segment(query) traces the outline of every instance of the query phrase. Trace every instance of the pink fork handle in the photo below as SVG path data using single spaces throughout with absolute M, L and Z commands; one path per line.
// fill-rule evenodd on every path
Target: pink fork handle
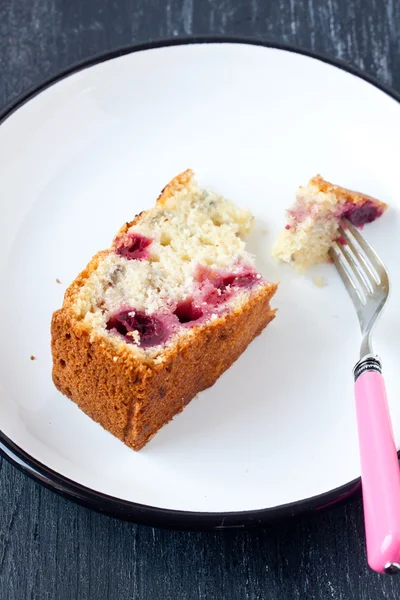
M 374 570 L 380 573 L 390 572 L 388 565 L 395 563 L 400 564 L 400 473 L 397 453 L 390 418 L 383 375 L 375 371 L 366 371 L 359 376 L 355 383 L 355 393 L 360 455 L 368 564 Z

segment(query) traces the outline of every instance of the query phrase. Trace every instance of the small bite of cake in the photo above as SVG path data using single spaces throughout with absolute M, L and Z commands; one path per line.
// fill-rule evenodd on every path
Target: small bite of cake
M 271 253 L 276 258 L 293 265 L 298 271 L 303 272 L 313 265 L 329 261 L 328 253 L 332 244 L 338 237 L 338 232 L 341 218 L 346 218 L 354 225 L 360 228 L 380 217 L 387 208 L 386 204 L 365 194 L 347 189 L 328 182 L 318 175 L 310 180 L 307 185 L 299 188 L 294 205 L 287 212 L 287 223 L 285 227 L 280 233 Z
M 133 449 L 140 450 L 160 428 L 179 412 L 201 391 L 213 384 L 275 316 L 275 310 L 270 307 L 270 300 L 278 286 L 267 281 L 255 269 L 255 258 L 246 250 L 244 238 L 252 226 L 253 218 L 249 210 L 240 208 L 218 194 L 199 188 L 192 171 L 188 170 L 171 181 L 162 192 L 155 206 L 124 225 L 117 234 L 111 247 L 98 253 L 67 290 L 62 308 L 54 313 L 52 323 L 53 380 L 57 388 L 76 403 L 84 412 Z

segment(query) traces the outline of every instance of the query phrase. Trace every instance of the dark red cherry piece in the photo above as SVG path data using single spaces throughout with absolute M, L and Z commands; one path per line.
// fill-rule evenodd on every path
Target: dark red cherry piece
M 342 215 L 349 220 L 354 226 L 360 227 L 375 220 L 380 216 L 381 212 L 377 206 L 372 203 L 369 201 L 355 208 L 352 208 Z
M 188 323 L 200 319 L 203 315 L 203 311 L 198 307 L 194 304 L 192 300 L 188 299 L 178 303 L 174 313 L 178 318 L 181 323 Z
M 136 339 L 128 333 L 138 331 L 140 338 L 139 347 L 149 347 L 157 345 L 165 341 L 167 334 L 166 330 L 160 319 L 153 315 L 149 315 L 142 311 L 135 311 L 131 309 L 119 312 L 108 320 L 107 327 L 108 331 L 114 329 L 121 335 L 124 336 L 127 342 L 134 343 Z
M 257 280 L 257 273 L 253 272 L 243 272 L 245 273 L 234 275 L 236 274 L 231 274 L 223 277 L 217 286 L 223 292 L 228 286 L 233 287 L 248 288 L 252 286 Z
M 133 260 L 134 259 L 139 260 L 144 259 L 148 257 L 147 247 L 151 244 L 152 240 L 141 235 L 136 233 L 128 235 L 130 236 L 125 239 L 125 242 L 123 246 L 117 247 L 117 253 L 122 256 L 123 256 L 129 260 Z

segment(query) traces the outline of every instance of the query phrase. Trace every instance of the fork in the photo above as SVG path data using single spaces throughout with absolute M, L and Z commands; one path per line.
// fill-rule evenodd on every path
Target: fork
M 329 253 L 352 300 L 358 316 L 362 337 L 360 359 L 354 367 L 356 413 L 358 432 L 368 565 L 375 571 L 386 574 L 394 574 L 400 572 L 400 472 L 397 453 L 391 423 L 380 359 L 373 352 L 371 340 L 372 329 L 386 303 L 389 293 L 389 279 L 386 269 L 377 254 L 352 224 L 343 218 L 339 231 L 339 237 L 333 244 Z

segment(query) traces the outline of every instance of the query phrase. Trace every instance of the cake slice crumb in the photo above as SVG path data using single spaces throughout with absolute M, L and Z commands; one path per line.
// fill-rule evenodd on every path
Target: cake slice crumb
M 280 232 L 272 251 L 272 256 L 295 267 L 297 271 L 303 272 L 313 265 L 329 261 L 329 250 L 333 242 L 337 239 L 342 242 L 339 236 L 340 219 L 345 218 L 357 227 L 362 228 L 365 224 L 370 223 L 380 217 L 387 208 L 386 204 L 368 195 L 341 187 L 325 180 L 318 175 L 309 181 L 306 186 L 302 186 L 298 189 L 295 202 L 287 212 L 287 223 Z
M 57 388 L 76 403 L 89 416 L 134 450 L 139 450 L 199 393 L 213 385 L 275 317 L 270 301 L 278 286 L 266 280 L 256 271 L 255 258 L 246 248 L 245 237 L 252 227 L 254 219 L 250 211 L 211 191 L 199 187 L 192 171 L 188 170 L 174 178 L 164 189 L 153 208 L 139 214 L 120 229 L 110 247 L 98 252 L 66 291 L 62 308 L 54 313 L 52 323 L 53 380 Z
M 326 287 L 327 283 L 324 277 L 319 275 L 318 275 L 314 277 L 313 282 L 315 286 L 321 288 Z

